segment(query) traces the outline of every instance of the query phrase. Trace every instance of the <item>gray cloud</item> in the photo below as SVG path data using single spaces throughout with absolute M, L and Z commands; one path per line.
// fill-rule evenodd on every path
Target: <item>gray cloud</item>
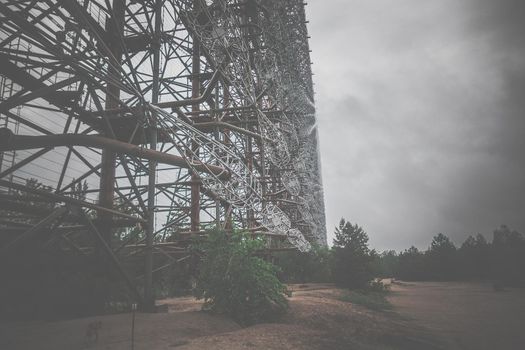
M 321 150 L 329 232 L 342 216 L 363 226 L 369 233 L 372 246 L 381 249 L 403 249 L 413 244 L 425 249 L 434 234 L 442 232 L 451 236 L 456 243 L 461 243 L 466 235 L 480 232 L 490 237 L 493 229 L 503 223 L 525 232 L 525 161 L 521 151 L 525 149 L 525 61 L 525 3 L 517 0 L 492 1 L 488 0 L 435 0 L 431 1 L 403 0 L 346 1 L 334 0 L 313 2 L 308 6 L 316 88 Z

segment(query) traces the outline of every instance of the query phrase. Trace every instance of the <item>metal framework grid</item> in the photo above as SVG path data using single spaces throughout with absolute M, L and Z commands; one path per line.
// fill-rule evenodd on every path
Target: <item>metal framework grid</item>
M 312 243 L 327 244 L 312 81 L 304 3 L 297 0 L 2 0 L 0 4 L 0 229 L 3 237 L 0 254 L 10 251 L 45 228 L 53 227 L 56 242 L 67 241 L 70 249 L 88 249 L 75 244 L 75 238 L 89 231 L 99 239 L 99 243 L 133 288 L 138 284 L 136 277 L 127 275 L 120 262 L 139 253 L 145 261 L 144 295 L 138 295 L 145 304 L 152 303 L 152 273 L 185 258 L 185 244 L 190 236 L 203 234 L 205 228 L 219 226 L 227 230 L 242 228 L 266 237 L 269 249 L 296 248 L 306 252 Z M 47 202 L 45 209 L 36 210 L 18 201 L 22 193 L 33 202 Z M 166 258 L 165 264 L 154 266 L 154 253 Z

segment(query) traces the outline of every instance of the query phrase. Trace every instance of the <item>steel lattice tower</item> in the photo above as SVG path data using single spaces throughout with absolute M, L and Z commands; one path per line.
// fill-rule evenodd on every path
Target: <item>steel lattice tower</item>
M 307 251 L 312 243 L 327 244 L 318 150 L 313 87 L 304 2 L 295 0 L 0 0 L 0 193 L 2 216 L 0 220 L 0 254 L 11 251 L 42 229 L 52 227 L 58 236 L 55 241 L 66 240 L 82 251 L 87 248 L 75 245 L 75 238 L 89 231 L 96 236 L 111 262 L 119 268 L 133 290 L 137 283 L 133 276 L 128 276 L 120 262 L 139 252 L 146 263 L 144 303 L 151 303 L 152 272 L 160 269 L 153 256 L 159 252 L 171 263 L 184 256 L 185 243 L 189 236 L 203 234 L 205 228 L 217 226 L 227 229 L 242 228 L 267 237 L 269 249 L 292 247 Z M 47 204 L 38 210 L 17 200 L 22 192 L 33 201 Z

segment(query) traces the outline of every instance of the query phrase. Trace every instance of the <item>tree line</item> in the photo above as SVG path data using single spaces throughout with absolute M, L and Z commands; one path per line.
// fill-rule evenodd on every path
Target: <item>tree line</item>
M 342 219 L 335 230 L 335 237 L 332 247 L 316 247 L 310 252 L 305 254 L 297 252 L 277 254 L 274 258 L 274 263 L 280 267 L 280 278 L 284 281 L 290 283 L 323 282 L 333 282 L 343 287 L 356 289 L 367 288 L 375 278 L 387 278 L 392 277 L 403 280 L 414 281 L 490 280 L 500 285 L 514 286 L 525 285 L 525 238 L 522 234 L 503 225 L 494 231 L 491 243 L 482 235 L 470 236 L 458 247 L 444 234 L 440 233 L 434 236 L 427 250 L 420 250 L 413 246 L 399 253 L 393 250 L 385 251 L 380 253 L 368 246 L 368 234 L 359 226 Z
M 413 246 L 399 253 L 392 251 L 381 252 L 376 260 L 378 274 L 385 277 L 395 277 L 403 280 L 416 281 L 433 280 L 437 281 L 458 280 L 491 280 L 503 285 L 523 285 L 525 280 L 525 237 L 518 232 L 503 225 L 493 232 L 492 242 L 488 242 L 483 235 L 470 236 L 457 248 L 447 235 L 440 233 L 433 237 L 431 244 L 426 251 L 421 251 Z
M 379 256 L 375 251 L 369 248 L 367 233 L 358 225 L 342 219 L 335 229 L 335 236 L 332 247 L 314 246 L 312 250 L 306 253 L 297 252 L 285 252 L 273 255 L 273 263 L 279 267 L 279 278 L 286 283 L 332 282 L 342 287 L 352 289 L 368 289 L 371 285 L 371 281 L 378 275 Z

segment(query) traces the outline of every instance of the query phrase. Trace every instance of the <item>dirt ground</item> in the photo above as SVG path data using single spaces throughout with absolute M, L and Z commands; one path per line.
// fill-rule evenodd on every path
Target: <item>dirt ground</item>
M 425 350 L 440 349 L 490 349 L 507 350 L 522 349 L 525 342 L 525 289 L 511 289 L 501 292 L 494 292 L 491 284 L 475 283 L 415 283 L 401 282 L 392 285 L 392 292 L 388 298 L 393 305 L 393 311 L 372 311 L 364 307 L 340 300 L 344 292 L 330 285 L 314 284 L 289 286 L 293 291 L 288 314 L 277 323 L 263 324 L 243 328 L 227 318 L 200 311 L 201 303 L 189 297 L 167 299 L 159 301 L 168 312 L 153 314 L 137 313 L 135 328 L 135 350 L 157 350 L 174 349 L 181 350 L 300 349 L 312 350 L 381 349 Z M 131 349 L 131 313 L 52 322 L 44 322 L 0 324 L 0 350 L 24 350 Z M 97 342 L 85 336 L 89 323 L 101 321 Z
M 444 342 L 446 349 L 505 350 L 514 350 L 525 349 L 525 290 L 509 288 L 501 292 L 495 292 L 491 283 L 433 282 L 403 282 L 392 286 L 392 293 L 388 299 L 394 306 L 395 311 L 402 316 L 408 317 L 437 335 Z
M 168 306 L 168 313 L 146 314 L 136 314 L 134 350 L 153 350 L 176 349 L 180 350 L 209 349 L 308 349 L 316 350 L 337 349 L 439 349 L 438 344 L 431 334 L 411 321 L 392 312 L 377 312 L 340 300 L 343 291 L 328 285 L 292 285 L 293 293 L 288 314 L 277 323 L 263 324 L 243 328 L 226 318 L 200 311 L 200 303 L 190 298 L 176 298 L 159 301 Z M 131 349 L 131 314 L 112 315 L 54 322 L 0 324 L 0 349 L 12 350 L 25 349 L 57 350 L 96 349 Z M 97 321 L 101 322 L 97 342 L 85 336 L 88 324 Z

